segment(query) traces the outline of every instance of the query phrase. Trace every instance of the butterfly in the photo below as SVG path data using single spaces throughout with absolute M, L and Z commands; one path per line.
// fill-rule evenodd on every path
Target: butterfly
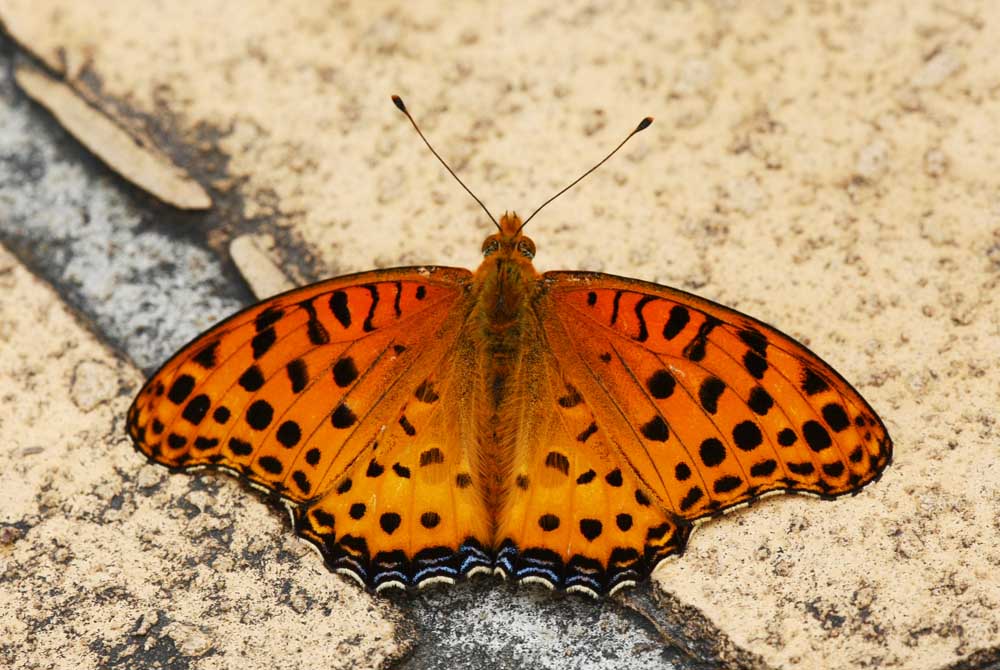
M 215 469 L 231 473 L 285 502 L 298 535 L 317 548 L 330 568 L 374 589 L 422 586 L 483 573 L 599 597 L 646 578 L 663 559 L 681 553 L 695 524 L 774 492 L 799 492 L 830 498 L 854 492 L 877 478 L 891 460 L 892 443 L 880 418 L 852 386 L 805 346 L 757 319 L 675 288 L 594 272 L 537 272 L 531 263 L 536 250 L 517 214 L 507 213 L 482 245 L 484 259 L 477 271 L 434 266 L 385 269 L 338 277 L 271 297 L 224 320 L 188 344 L 147 381 L 128 412 L 127 430 L 141 454 L 174 470 Z M 398 96 L 395 103 L 422 135 Z M 626 139 L 650 125 L 647 117 Z

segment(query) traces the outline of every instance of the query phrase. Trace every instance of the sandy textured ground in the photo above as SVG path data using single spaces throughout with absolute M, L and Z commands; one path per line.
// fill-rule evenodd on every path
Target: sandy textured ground
M 659 572 L 657 598 L 635 603 L 664 629 L 734 665 L 749 667 L 971 667 L 1000 659 L 1000 438 L 995 409 L 1000 401 L 1000 197 L 997 192 L 1000 70 L 991 37 L 1000 30 L 1000 9 L 993 3 L 872 2 L 838 3 L 699 3 L 658 8 L 610 4 L 482 4 L 440 10 L 435 3 L 351 5 L 236 3 L 175 2 L 170 10 L 105 3 L 6 0 L 0 18 L 13 37 L 130 133 L 160 147 L 212 192 L 224 224 L 207 241 L 223 253 L 231 232 L 250 220 L 271 227 L 280 263 L 297 279 L 418 261 L 472 266 L 487 226 L 477 208 L 432 161 L 387 97 L 400 92 L 442 153 L 493 209 L 526 212 L 583 169 L 648 113 L 658 121 L 609 165 L 532 222 L 540 268 L 597 269 L 688 288 L 777 324 L 808 344 L 853 382 L 885 419 L 896 442 L 896 462 L 881 481 L 855 498 L 840 501 L 776 500 L 705 526 L 693 539 L 687 555 Z M 224 483 L 212 494 L 248 515 L 256 502 Z M 26 488 L 18 511 L 38 497 L 38 488 Z M 30 533 L 12 546 L 37 546 Z
M 285 533 L 283 541 L 270 512 L 235 487 L 189 478 L 171 478 L 158 467 L 138 464 L 123 431 L 123 416 L 142 376 L 83 329 L 59 298 L 0 247 L 0 290 L 4 294 L 3 325 L 0 331 L 0 395 L 3 399 L 0 492 L 0 663 L 7 668 L 95 668 L 125 662 L 139 652 L 172 668 L 199 658 L 199 668 L 234 667 L 235 659 L 245 659 L 246 667 L 267 667 L 280 657 L 280 667 L 316 663 L 324 667 L 350 668 L 400 657 L 409 645 L 399 641 L 389 605 L 329 576 L 316 561 L 304 560 L 309 551 Z M 198 535 L 178 552 L 177 535 L 194 530 Z

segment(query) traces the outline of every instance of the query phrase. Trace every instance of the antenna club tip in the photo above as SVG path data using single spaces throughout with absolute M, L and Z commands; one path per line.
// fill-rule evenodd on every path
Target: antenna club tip
M 407 112 L 405 105 L 403 101 L 399 95 L 392 95 L 391 98 L 395 106 L 401 111 L 405 113 Z
M 635 132 L 641 131 L 649 127 L 653 122 L 654 118 L 650 116 L 644 118 L 638 125 Z

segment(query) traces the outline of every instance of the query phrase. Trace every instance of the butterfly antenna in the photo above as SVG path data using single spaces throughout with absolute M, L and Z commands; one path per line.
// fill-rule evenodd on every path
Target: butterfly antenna
M 444 160 L 435 150 L 423 134 L 407 109 L 399 95 L 393 95 L 392 100 L 395 105 L 408 119 L 420 137 L 429 149 L 454 178 L 466 191 L 483 209 L 497 228 L 502 230 L 498 222 L 486 207 L 484 203 L 473 193 Z
M 544 202 L 524 221 L 518 231 L 519 233 L 534 216 L 546 206 L 554 200 L 570 189 L 602 165 L 621 149 L 630 138 L 639 132 L 649 127 L 653 121 L 653 117 L 645 117 L 625 138 L 621 143 L 599 162 L 592 167 L 571 183 Z

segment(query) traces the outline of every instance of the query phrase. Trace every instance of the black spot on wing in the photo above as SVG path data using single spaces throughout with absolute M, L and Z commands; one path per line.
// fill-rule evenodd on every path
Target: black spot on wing
M 743 357 L 743 363 L 748 372 L 756 379 L 762 379 L 768 367 L 766 359 L 756 352 L 752 350 L 748 350 Z
M 727 493 L 734 490 L 743 484 L 741 477 L 730 475 L 725 475 L 716 480 L 713 485 L 713 491 L 716 493 Z
M 762 387 L 756 386 L 751 391 L 748 401 L 748 405 L 754 413 L 762 416 L 768 413 L 774 403 L 772 396 Z
M 596 423 L 592 422 L 589 426 L 577 436 L 577 441 L 584 443 L 597 431 L 597 427 Z
M 645 342 L 648 338 L 649 335 L 645 318 L 642 311 L 646 304 L 657 299 L 652 296 L 643 296 L 636 304 L 634 310 L 636 316 L 639 324 L 639 332 L 635 339 L 640 342 Z
M 261 469 L 271 474 L 281 474 L 283 470 L 283 466 L 280 460 L 270 456 L 263 456 L 257 461 Z
M 702 490 L 699 486 L 693 486 L 688 491 L 680 502 L 680 507 L 681 511 L 686 511 L 692 507 L 702 498 L 704 494 Z
M 844 464 L 839 461 L 835 461 L 835 462 L 823 464 L 822 469 L 825 474 L 831 477 L 840 477 L 845 470 Z
M 416 433 L 416 429 L 411 423 L 405 415 L 402 415 L 399 420 L 399 424 L 407 435 L 413 437 Z
M 614 297 L 613 302 L 613 306 L 611 318 L 609 324 L 611 325 L 615 325 L 617 321 L 619 312 L 621 297 L 624 291 L 617 290 Z
M 804 370 L 801 382 L 801 388 L 809 396 L 815 395 L 829 389 L 828 383 L 813 370 L 807 367 Z
M 560 519 L 555 515 L 546 513 L 540 516 L 538 520 L 538 524 L 541 529 L 546 532 L 550 532 L 556 530 L 560 525 Z
M 804 423 L 802 427 L 802 433 L 809 447 L 815 452 L 819 452 L 828 448 L 833 444 L 830 435 L 822 425 L 812 419 Z
M 333 367 L 333 377 L 335 382 L 338 387 L 343 388 L 348 386 L 357 378 L 359 373 L 353 358 L 350 356 L 346 356 L 337 360 Z
M 293 393 L 300 393 L 306 386 L 308 382 L 308 372 L 306 362 L 302 359 L 296 359 L 286 364 L 286 372 L 291 384 L 291 389 Z
M 753 350 L 762 356 L 766 356 L 766 350 L 768 342 L 764 335 L 754 328 L 747 328 L 738 332 L 739 338 Z
M 641 426 L 640 431 L 644 437 L 650 440 L 660 442 L 665 442 L 669 437 L 669 430 L 667 425 L 659 415 L 657 415 Z
M 178 405 L 184 401 L 193 389 L 195 385 L 195 379 L 190 375 L 185 374 L 180 376 L 173 382 L 167 395 L 168 399 L 173 403 Z
M 271 327 L 281 319 L 285 311 L 277 306 L 271 306 L 259 313 L 255 319 L 255 330 L 259 333 Z
M 746 420 L 738 424 L 733 428 L 732 433 L 733 441 L 738 448 L 744 451 L 751 451 L 762 443 L 763 437 L 759 427 L 754 421 Z
M 566 395 L 559 398 L 557 403 L 564 408 L 571 408 L 577 406 L 582 402 L 582 398 L 576 388 L 570 384 L 566 384 Z
M 185 407 L 182 413 L 182 417 L 187 421 L 195 425 L 199 425 L 206 415 L 211 403 L 209 397 L 203 393 L 191 399 Z
M 290 420 L 286 420 L 281 424 L 276 432 L 276 438 L 285 448 L 291 448 L 297 445 L 301 438 L 301 429 L 297 422 Z
M 329 302 L 329 306 L 333 315 L 345 330 L 351 326 L 351 314 L 348 303 L 348 296 L 346 292 L 342 290 L 336 290 L 331 296 Z
M 690 314 L 688 310 L 680 305 L 674 305 L 670 310 L 668 319 L 663 330 L 663 337 L 668 340 L 674 339 L 687 325 L 690 320 Z
M 354 424 L 357 420 L 356 416 L 346 403 L 340 403 L 331 415 L 331 422 L 334 427 L 340 429 L 347 428 Z
M 259 431 L 265 429 L 270 423 L 273 417 L 273 408 L 266 400 L 255 400 L 249 407 L 246 414 L 246 422 L 252 428 Z
M 371 303 L 363 325 L 363 330 L 366 332 L 374 331 L 373 320 L 379 300 L 379 293 L 378 286 L 367 284 L 361 288 L 368 290 L 371 298 Z
M 771 475 L 777 468 L 777 462 L 773 459 L 768 459 L 754 464 L 750 469 L 750 475 L 754 477 L 766 477 Z
M 393 304 L 394 312 L 395 315 L 398 319 L 402 314 L 400 305 L 400 301 L 402 292 L 402 285 L 400 281 L 396 281 L 394 284 L 395 292 Z
M 791 428 L 783 428 L 778 434 L 778 442 L 781 446 L 786 447 L 794 445 L 797 440 L 797 435 Z
M 205 369 L 213 368 L 217 362 L 217 352 L 220 342 L 217 340 L 210 343 L 204 347 L 194 356 L 192 360 L 201 367 Z
M 569 460 L 564 454 L 553 451 L 547 454 L 545 461 L 546 466 L 557 470 L 561 472 L 565 475 L 568 475 L 569 469 Z
M 836 432 L 840 432 L 846 429 L 850 424 L 848 417 L 842 405 L 835 403 L 828 403 L 822 409 L 822 414 L 827 425 Z
M 788 462 L 787 467 L 793 474 L 806 475 L 813 473 L 815 469 L 813 464 L 810 462 L 795 463 L 797 462 Z
M 596 519 L 582 519 L 580 522 L 580 529 L 581 533 L 587 540 L 592 541 L 601 535 L 603 528 L 601 521 Z
M 380 525 L 382 529 L 386 534 L 390 535 L 401 525 L 401 518 L 399 514 L 395 513 L 383 513 L 380 518 Z
M 726 459 L 726 453 L 725 448 L 721 441 L 716 438 L 707 438 L 700 443 L 699 452 L 702 462 L 709 467 L 714 467 L 720 464 Z
M 723 381 L 717 377 L 713 376 L 708 376 L 701 384 L 699 388 L 699 400 L 703 408 L 710 414 L 716 414 L 718 409 L 718 401 L 726 387 Z
M 371 459 L 368 465 L 366 472 L 366 476 L 370 478 L 376 478 L 382 475 L 385 470 L 384 466 L 378 463 L 375 459 Z
M 668 398 L 673 394 L 676 384 L 675 378 L 666 369 L 661 369 L 654 372 L 647 380 L 646 384 L 651 396 L 657 399 L 664 399 Z
M 421 453 L 419 459 L 419 463 L 422 468 L 430 465 L 436 465 L 444 463 L 444 453 L 437 447 L 433 447 Z
M 308 315 L 307 332 L 311 343 L 315 345 L 321 345 L 328 344 L 330 340 L 329 334 L 325 327 L 319 319 L 317 312 L 315 307 L 311 300 L 305 300 L 299 303 L 306 311 Z
M 682 353 L 685 357 L 694 362 L 698 362 L 704 359 L 706 353 L 707 339 L 711 332 L 722 323 L 713 316 L 706 315 L 705 320 L 699 328 L 693 339 L 685 346 Z
M 273 345 L 277 341 L 277 336 L 273 326 L 255 335 L 251 341 L 253 358 L 258 359 L 264 355 Z
M 305 494 L 309 494 L 311 490 L 311 485 L 305 472 L 297 470 L 292 473 L 292 480 L 300 491 Z
M 219 442 L 219 438 L 207 438 L 199 435 L 195 440 L 194 445 L 195 448 L 201 450 L 207 450 L 218 446 Z
M 259 367 L 254 363 L 239 377 L 238 384 L 244 389 L 249 392 L 253 392 L 259 390 L 263 385 L 265 380 Z
M 436 391 L 433 383 L 429 380 L 425 379 L 417 388 L 414 394 L 417 400 L 424 403 L 431 404 L 435 402 L 439 399 L 439 395 Z
M 232 452 L 234 454 L 238 456 L 247 456 L 253 453 L 253 446 L 248 442 L 235 438 L 230 438 L 228 444 L 229 448 Z

